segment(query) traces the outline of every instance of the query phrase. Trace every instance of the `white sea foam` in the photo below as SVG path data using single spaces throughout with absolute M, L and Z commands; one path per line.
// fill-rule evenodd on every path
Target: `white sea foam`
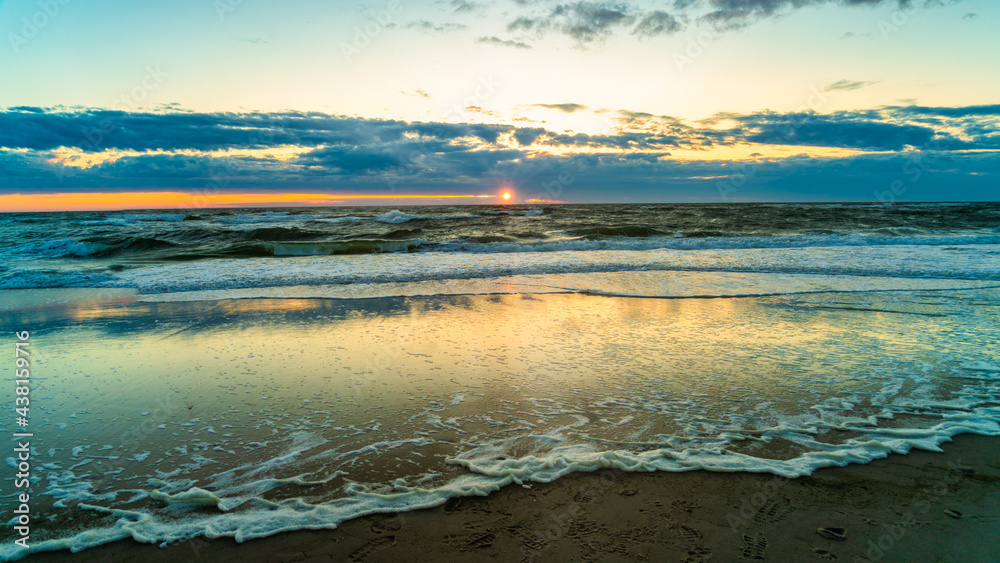
M 519 255 L 438 253 L 359 255 L 328 257 L 263 258 L 252 261 L 240 260 L 182 263 L 131 269 L 115 273 L 108 286 L 133 287 L 145 293 L 331 284 L 393 283 L 433 280 L 491 278 L 514 275 L 537 275 L 634 271 L 713 271 L 913 278 L 951 278 L 973 280 L 1000 280 L 1000 262 L 974 252 L 953 252 L 943 247 L 873 247 L 851 248 L 830 247 L 818 249 L 721 250 L 695 253 L 664 249 L 652 251 L 615 251 L 523 253 Z M 577 290 L 590 289 L 629 293 L 628 287 L 608 288 L 575 286 Z
M 84 257 L 93 255 L 109 248 L 107 245 L 96 243 L 86 243 L 68 239 L 57 239 L 23 244 L 11 248 L 0 253 L 0 257 L 19 258 L 27 256 L 55 258 L 64 257 Z
M 373 220 L 380 222 L 393 224 L 397 224 L 424 218 L 422 217 L 408 214 L 397 210 L 393 210 L 377 217 Z
M 357 482 L 345 488 L 345 496 L 317 504 L 300 499 L 273 502 L 257 497 L 257 503 L 227 503 L 227 489 L 212 491 L 195 487 L 173 494 L 152 490 L 150 497 L 177 507 L 218 506 L 220 513 L 191 512 L 183 520 L 141 509 L 121 510 L 82 502 L 78 507 L 114 516 L 116 523 L 64 538 L 33 543 L 27 551 L 8 544 L 0 547 L 0 557 L 13 560 L 31 553 L 61 549 L 76 551 L 130 537 L 140 542 L 165 544 L 203 536 L 211 538 L 230 537 L 242 542 L 287 531 L 337 527 L 342 521 L 370 514 L 407 511 L 438 506 L 454 497 L 483 496 L 511 483 L 550 482 L 572 473 L 612 469 L 635 472 L 710 470 L 720 472 L 765 472 L 789 478 L 807 475 L 819 468 L 869 462 L 896 453 L 905 453 L 914 448 L 939 451 L 940 444 L 963 432 L 1000 436 L 997 414 L 985 415 L 974 408 L 967 412 L 944 416 L 943 422 L 926 429 L 879 428 L 839 425 L 841 429 L 866 433 L 836 445 L 809 439 L 809 428 L 784 427 L 768 433 L 800 442 L 814 449 L 790 460 L 763 459 L 725 450 L 723 442 L 684 448 L 605 449 L 583 443 L 559 444 L 565 439 L 557 432 L 549 436 L 556 445 L 546 452 L 510 459 L 502 442 L 479 445 L 448 459 L 448 463 L 470 472 L 435 487 L 410 486 L 400 482 L 379 490 Z M 262 486 L 252 487 L 259 495 L 270 488 L 287 484 L 289 480 L 274 480 Z M 80 486 L 67 495 L 79 500 L 88 499 L 88 486 Z M 297 477 L 302 484 L 311 484 Z
M 999 285 L 996 245 L 971 244 L 962 246 L 823 246 L 810 248 L 598 250 L 592 252 L 440 253 L 205 261 L 136 268 L 115 273 L 111 282 L 152 291 L 198 290 L 145 296 L 150 301 L 270 297 L 371 297 L 476 293 L 574 293 L 684 299 L 754 295 L 839 294 L 723 303 L 683 302 L 656 305 L 711 309 L 722 317 L 687 315 L 683 337 L 692 339 L 691 354 L 671 354 L 664 339 L 637 344 L 632 316 L 649 311 L 624 300 L 567 296 L 524 300 L 526 316 L 557 300 L 564 319 L 584 319 L 605 302 L 628 316 L 601 315 L 601 346 L 587 345 L 587 330 L 550 331 L 526 344 L 483 330 L 483 349 L 446 323 L 486 318 L 476 298 L 422 326 L 420 320 L 438 310 L 372 319 L 363 314 L 323 324 L 322 346 L 306 347 L 310 325 L 296 326 L 296 346 L 330 350 L 331 360 L 290 388 L 283 387 L 283 370 L 247 370 L 247 364 L 262 361 L 244 350 L 223 352 L 235 333 L 224 326 L 198 333 L 208 348 L 233 360 L 211 384 L 235 396 L 228 411 L 176 412 L 136 450 L 102 451 L 117 438 L 92 421 L 123 409 L 151 427 L 165 421 L 153 404 L 154 391 L 138 388 L 111 408 L 98 397 L 77 413 L 79 392 L 123 376 L 115 371 L 90 379 L 71 370 L 52 398 L 51 430 L 64 419 L 56 461 L 40 468 L 35 486 L 58 503 L 102 515 L 101 525 L 69 537 L 36 543 L 30 552 L 64 548 L 80 549 L 123 538 L 159 544 L 202 536 L 247 540 L 289 530 L 334 527 L 349 518 L 439 505 L 452 497 L 486 494 L 507 484 L 551 481 L 569 473 L 615 468 L 631 471 L 752 471 L 794 477 L 825 467 L 864 462 L 917 448 L 933 450 L 959 432 L 1000 436 L 1000 365 L 987 343 L 995 318 L 995 292 L 949 293 Z M 764 367 L 756 374 L 722 373 L 701 363 L 699 337 L 721 356 L 712 360 Z M 747 335 L 745 320 L 802 332 L 758 346 Z M 822 331 L 806 332 L 817 315 L 845 334 L 861 334 L 830 347 Z M 391 367 L 355 375 L 339 368 L 351 354 Z M 153 330 L 156 346 L 139 347 L 152 356 L 174 339 L 169 325 Z M 642 319 L 652 334 L 668 334 L 670 320 L 660 315 Z M 373 350 L 340 334 L 399 344 L 397 349 Z M 377 397 L 363 413 L 354 410 L 351 392 Z M 99 467 L 97 452 L 122 456 L 115 470 Z M 426 347 L 445 338 L 456 340 L 446 352 Z M 536 352 L 545 362 L 521 361 L 521 351 Z M 804 365 L 792 375 L 767 366 Z M 578 345 L 569 357 L 542 354 Z M 878 333 L 868 334 L 873 314 L 882 318 Z M 5 544 L 0 559 L 24 556 Z M 621 366 L 634 353 L 637 359 L 623 376 Z M 281 330 L 274 330 L 275 348 L 283 350 Z M 878 353 L 862 339 L 879 337 Z M 614 351 L 603 345 L 611 340 L 624 345 Z M 181 384 L 185 370 L 170 368 Z M 155 307 L 168 318 L 172 306 Z
M 139 214 L 115 214 L 95 217 L 93 216 L 82 216 L 77 219 L 77 224 L 84 226 L 100 226 L 104 225 L 115 226 L 122 226 L 140 222 L 169 222 L 184 221 L 185 214 L 167 213 L 141 213 Z
M 463 219 L 477 218 L 480 215 L 466 214 L 457 214 L 428 216 L 412 215 L 398 210 L 394 210 L 375 217 L 373 220 L 377 222 L 393 224 L 399 224 L 414 220 L 431 219 L 440 220 Z
M 257 214 L 243 214 L 232 216 L 227 216 L 218 218 L 218 222 L 228 225 L 253 225 L 263 223 L 286 223 L 296 221 L 309 221 L 322 218 L 315 215 L 299 214 L 301 215 L 290 215 L 289 212 L 264 212 Z
M 348 223 L 355 223 L 364 221 L 364 219 L 358 217 L 352 216 L 347 216 L 343 217 L 329 218 L 319 217 L 310 220 L 316 222 L 329 223 L 333 224 Z

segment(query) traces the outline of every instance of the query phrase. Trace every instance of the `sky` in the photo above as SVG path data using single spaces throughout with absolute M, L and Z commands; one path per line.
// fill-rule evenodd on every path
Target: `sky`
M 106 208 L 469 203 L 498 203 L 507 191 L 515 202 L 994 201 L 1000 197 L 1000 2 L 985 0 L 652 0 L 630 2 L 483 0 L 325 2 L 317 0 L 181 0 L 143 3 L 112 0 L 0 0 L 0 211 Z

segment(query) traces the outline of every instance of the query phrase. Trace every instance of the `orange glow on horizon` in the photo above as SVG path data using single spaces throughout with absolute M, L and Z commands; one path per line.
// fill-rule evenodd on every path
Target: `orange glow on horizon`
M 82 193 L 0 194 L 0 212 L 81 211 L 160 209 L 186 209 L 240 207 L 284 207 L 343 204 L 352 201 L 470 199 L 493 198 L 493 195 L 415 194 L 363 194 L 281 193 L 273 194 L 245 193 L 207 195 L 187 192 L 121 192 L 117 193 Z

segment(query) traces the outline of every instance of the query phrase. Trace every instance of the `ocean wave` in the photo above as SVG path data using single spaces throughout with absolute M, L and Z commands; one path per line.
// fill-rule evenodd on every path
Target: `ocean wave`
M 542 240 L 477 242 L 471 237 L 430 243 L 422 247 L 423 251 L 486 253 L 557 252 L 566 251 L 629 250 L 637 251 L 666 249 L 681 250 L 715 250 L 781 248 L 863 247 L 876 246 L 942 246 L 993 245 L 1000 244 L 1000 236 L 979 234 L 951 235 L 895 236 L 856 234 L 779 236 L 765 236 L 727 235 L 723 233 L 698 231 L 667 236 L 660 236 L 640 227 L 632 231 L 615 228 L 598 228 L 581 231 L 585 234 L 559 240 Z M 634 236 L 607 234 L 612 233 L 633 232 Z
M 537 208 L 531 208 L 526 210 L 516 210 L 494 211 L 487 211 L 483 212 L 484 215 L 501 216 L 536 216 L 544 214 L 544 210 Z
M 0 272 L 0 290 L 23 289 L 66 288 L 78 287 L 85 288 L 126 287 L 126 284 L 110 273 L 85 273 L 51 269 L 24 270 L 20 269 Z
M 667 233 L 651 227 L 640 225 L 613 226 L 607 226 L 578 229 L 571 229 L 567 231 L 568 234 L 588 240 L 602 240 L 612 238 L 645 238 L 664 235 Z
M 375 239 L 371 240 L 360 240 L 356 239 L 348 241 L 320 242 L 303 242 L 263 243 L 255 246 L 262 251 L 261 255 L 282 256 L 316 256 L 339 255 L 375 254 L 416 251 L 420 246 L 422 241 L 390 240 Z
M 230 225 L 242 225 L 258 223 L 269 223 L 295 221 L 309 221 L 323 218 L 318 216 L 305 214 L 291 215 L 287 212 L 263 212 L 265 213 L 251 215 L 243 214 L 232 216 L 224 216 L 217 219 L 219 223 Z
M 398 252 L 415 241 L 370 241 L 384 251 L 391 245 L 401 245 L 392 253 L 371 253 L 373 249 L 338 249 L 341 255 L 335 257 L 310 255 L 317 252 L 329 253 L 332 249 L 308 244 L 284 246 L 265 245 L 260 251 L 266 255 L 251 262 L 239 259 L 217 260 L 210 262 L 185 262 L 129 269 L 118 273 L 118 282 L 144 293 L 305 285 L 405 282 L 450 279 L 490 278 L 513 275 L 541 275 L 571 273 L 640 271 L 645 270 L 670 271 L 743 272 L 980 280 L 1000 281 L 1000 264 L 977 253 L 952 253 L 936 247 L 887 247 L 807 249 L 746 249 L 693 252 L 664 249 L 641 251 L 546 252 L 509 254 L 498 253 L 474 254 L 439 252 Z M 266 256 L 277 252 L 288 253 L 288 257 Z
M 5 258 L 53 258 L 76 257 L 87 257 L 99 254 L 110 247 L 106 244 L 82 242 L 69 239 L 55 239 L 28 243 L 16 246 L 3 251 L 0 255 Z
M 313 247 L 311 254 L 324 255 L 342 254 L 342 248 L 355 247 L 350 253 L 363 253 L 366 247 L 372 254 L 390 252 L 433 252 L 483 254 L 564 252 L 682 250 L 691 251 L 849 247 L 914 246 L 941 247 L 953 252 L 966 251 L 973 247 L 1000 244 L 1000 234 L 913 235 L 863 234 L 815 234 L 784 236 L 748 236 L 709 231 L 691 231 L 669 235 L 645 226 L 597 227 L 566 231 L 564 237 L 552 239 L 545 233 L 514 233 L 515 238 L 501 234 L 472 235 L 443 240 L 420 239 L 423 229 L 398 229 L 390 232 L 329 241 L 330 233 L 320 230 L 294 226 L 262 226 L 258 223 L 247 223 L 235 231 L 188 230 L 167 233 L 168 238 L 137 236 L 92 237 L 88 240 L 58 239 L 22 244 L 3 251 L 0 257 L 11 258 L 37 257 L 42 258 L 103 258 L 131 252 L 177 250 L 159 257 L 171 259 L 195 259 L 208 256 L 263 256 L 259 249 L 269 247 L 263 244 L 248 252 L 248 243 L 307 243 Z M 389 221 L 386 224 L 400 224 L 416 218 L 409 215 L 407 220 Z M 383 244 L 405 239 L 410 245 Z M 279 253 L 272 255 L 304 255 L 300 252 L 289 254 Z
M 322 217 L 311 219 L 312 222 L 327 223 L 333 224 L 350 223 L 355 223 L 364 221 L 364 219 L 358 217 L 352 216 L 345 216 L 347 217 L 326 218 Z
M 81 217 L 76 223 L 83 226 L 92 226 L 109 225 L 120 226 L 140 222 L 175 222 L 185 220 L 185 214 L 171 213 L 144 213 L 140 214 L 112 214 L 100 217 L 88 216 Z
M 374 218 L 375 221 L 384 223 L 397 224 L 414 220 L 424 219 L 426 217 L 411 215 L 397 210 L 393 210 Z
M 438 215 L 412 215 L 398 210 L 394 210 L 373 218 L 374 221 L 383 223 L 398 224 L 415 220 L 442 220 L 465 219 L 472 219 L 481 217 L 480 215 L 468 214 Z

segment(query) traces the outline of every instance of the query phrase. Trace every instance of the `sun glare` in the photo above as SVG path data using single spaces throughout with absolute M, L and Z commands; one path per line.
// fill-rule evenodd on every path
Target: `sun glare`
M 512 193 L 508 191 L 504 191 L 501 195 L 501 197 L 504 202 L 510 202 L 513 196 Z

